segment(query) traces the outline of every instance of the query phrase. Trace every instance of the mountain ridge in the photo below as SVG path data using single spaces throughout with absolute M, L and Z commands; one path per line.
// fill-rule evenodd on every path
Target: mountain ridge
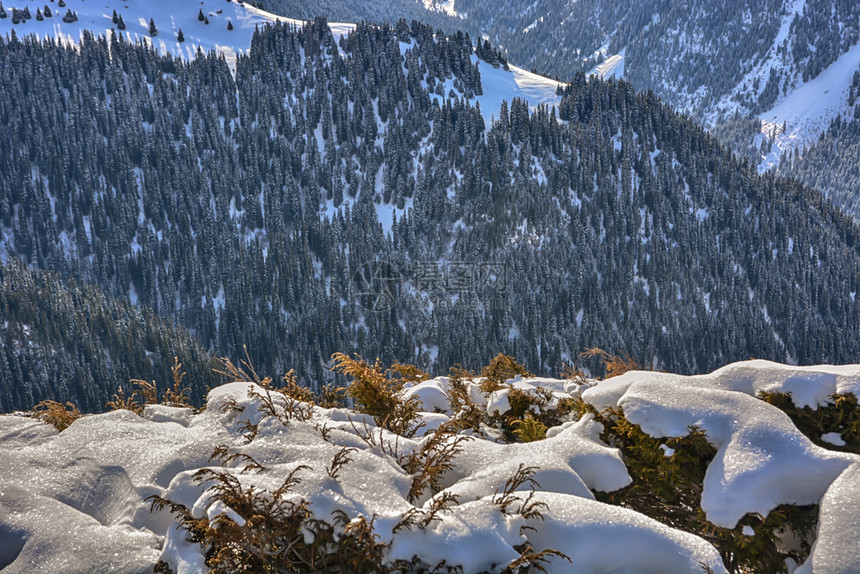
M 507 71 L 490 50 L 497 67 L 479 60 L 465 35 L 441 36 L 420 23 L 375 27 L 361 24 L 339 40 L 322 19 L 299 28 L 283 24 L 258 29 L 250 54 L 238 56 L 235 75 L 221 56 L 204 55 L 186 63 L 113 38 L 86 40 L 78 52 L 25 39 L 2 44 L 4 108 L 10 155 L 5 156 L 2 199 L 9 207 L 2 222 L 5 253 L 37 266 L 79 275 L 117 297 L 132 297 L 191 330 L 217 354 L 237 356 L 247 344 L 255 365 L 272 373 L 295 368 L 309 385 L 330 379 L 326 366 L 333 351 L 353 350 L 368 356 L 416 361 L 422 366 L 484 361 L 499 351 L 520 357 L 535 372 L 551 373 L 588 346 L 624 350 L 657 367 L 692 373 L 751 355 L 800 362 L 846 361 L 854 356 L 858 315 L 856 296 L 857 228 L 819 196 L 789 181 L 751 173 L 691 121 L 626 83 L 578 77 L 558 94 L 559 106 L 531 105 L 515 97 L 494 112 L 471 103 L 486 93 L 483 82 Z M 32 65 L 34 58 L 59 71 L 54 80 Z

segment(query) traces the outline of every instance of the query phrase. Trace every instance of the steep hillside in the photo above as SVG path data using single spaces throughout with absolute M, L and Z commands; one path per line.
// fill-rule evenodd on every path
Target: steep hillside
M 856 3 L 839 1 L 768 0 L 740 3 L 730 1 L 677 3 L 666 0 L 648 0 L 630 5 L 594 0 L 571 2 L 556 0 L 446 1 L 390 0 L 368 3 L 345 3 L 335 0 L 311 4 L 289 0 L 272 1 L 252 3 L 207 1 L 183 9 L 166 2 L 102 4 L 73 0 L 47 17 L 37 0 L 20 0 L 6 7 L 7 18 L 0 18 L 0 35 L 13 31 L 76 42 L 85 28 L 98 35 L 116 30 L 113 13 L 121 20 L 125 39 L 146 41 L 164 53 L 193 58 L 199 48 L 220 52 L 233 67 L 236 55 L 247 51 L 254 28 L 275 20 L 301 25 L 295 18 L 387 22 L 418 19 L 448 33 L 467 32 L 474 38 L 488 38 L 513 63 L 567 81 L 580 71 L 630 80 L 637 89 L 649 89 L 673 106 L 689 114 L 761 171 L 774 168 L 814 185 L 854 217 L 859 216 L 855 181 L 839 166 L 821 168 L 821 156 L 800 162 L 807 146 L 838 147 L 843 152 L 834 160 L 860 164 L 860 157 L 845 131 L 827 130 L 831 122 L 851 120 L 857 107 L 849 86 L 860 65 L 860 9 Z M 354 26 L 346 24 L 333 26 L 335 35 L 343 34 Z M 77 21 L 63 22 L 66 12 L 76 15 Z M 783 164 L 784 157 L 794 160 L 792 169 Z M 157 33 L 151 37 L 150 19 Z M 176 41 L 181 29 L 184 42 Z
M 337 36 L 321 20 L 301 29 L 279 24 L 255 31 L 248 55 L 237 56 L 235 74 L 221 57 L 201 55 L 187 63 L 123 41 L 87 38 L 77 50 L 23 39 L 0 43 L 0 172 L 2 251 L 38 266 L 80 275 L 115 297 L 128 297 L 180 322 L 216 352 L 237 357 L 246 343 L 258 368 L 271 373 L 296 368 L 308 381 L 322 381 L 331 352 L 350 348 L 369 356 L 412 358 L 424 366 L 482 362 L 500 350 L 522 357 L 536 372 L 551 373 L 589 346 L 624 349 L 651 365 L 692 373 L 751 356 L 806 363 L 849 361 L 860 352 L 860 302 L 856 302 L 858 230 L 816 194 L 793 183 L 745 170 L 711 137 L 648 94 L 636 94 L 630 84 L 578 78 L 559 95 L 559 107 L 531 106 L 515 98 L 494 110 L 485 109 L 491 80 L 516 78 L 488 43 L 475 53 L 466 35 L 442 37 L 420 24 L 374 27 L 363 25 Z
M 675 2 L 652 0 L 626 5 L 596 0 L 574 2 L 505 0 L 490 4 L 472 0 L 457 0 L 454 6 L 458 15 L 477 25 L 519 65 L 534 65 L 545 72 L 567 79 L 577 72 L 593 69 L 596 73 L 629 79 L 638 89 L 650 89 L 671 105 L 693 114 L 712 127 L 738 110 L 743 114 L 754 113 L 767 123 L 765 133 L 770 135 L 773 126 L 789 123 L 786 138 L 780 138 L 780 153 L 800 139 L 802 145 L 813 141 L 832 118 L 843 113 L 851 75 L 860 63 L 860 10 L 856 3 L 835 1 L 759 0 L 752 2 Z M 847 75 L 834 73 L 834 68 L 849 70 Z
M 133 306 L 126 300 L 109 301 L 99 289 L 62 278 L 54 273 L 29 270 L 18 262 L 12 261 L 0 268 L 0 412 L 29 409 L 44 400 L 70 401 L 86 412 L 100 412 L 121 386 L 127 396 L 131 394 L 131 377 L 155 382 L 159 396 L 173 384 L 173 378 L 169 367 L 177 360 L 182 364 L 182 371 L 189 374 L 190 400 L 201 405 L 206 387 L 215 385 L 222 380 L 211 371 L 216 362 L 188 332 L 155 315 L 150 311 Z
M 856 105 L 849 86 L 860 65 L 860 9 L 855 1 L 758 0 L 751 2 L 672 2 L 665 0 L 648 0 L 631 4 L 593 0 L 570 2 L 558 0 L 505 0 L 490 3 L 474 0 L 439 2 L 404 0 L 376 8 L 377 18 L 395 18 L 404 11 L 429 9 L 477 37 L 483 35 L 499 46 L 510 61 L 568 81 L 579 70 L 629 80 L 639 89 L 651 89 L 663 100 L 690 114 L 761 171 L 776 167 L 813 184 L 856 218 L 860 213 L 856 206 L 858 194 L 854 180 L 845 170 L 860 162 L 854 145 L 845 131 L 827 130 L 831 122 L 852 119 Z M 798 160 L 807 146 L 841 149 L 832 161 L 846 165 L 822 165 L 820 155 L 790 168 L 782 163 L 786 156 Z M 290 2 L 275 2 L 272 9 L 288 15 L 297 8 Z M 320 8 L 320 14 L 341 14 L 335 2 Z M 367 10 L 358 4 L 353 11 Z
M 8 1 L 0 15 L 0 36 L 8 36 L 14 33 L 21 37 L 33 35 L 42 39 L 50 38 L 64 44 L 73 46 L 80 42 L 85 30 L 94 36 L 115 34 L 130 43 L 140 42 L 165 54 L 187 59 L 196 58 L 199 49 L 206 53 L 212 51 L 224 57 L 228 64 L 234 68 L 237 55 L 248 51 L 254 31 L 259 27 L 276 21 L 302 26 L 302 21 L 275 15 L 258 8 L 250 3 L 216 0 L 180 4 L 166 0 L 150 0 L 146 2 L 96 2 L 81 0 L 63 1 L 62 5 L 45 4 L 32 0 L 15 0 L 13 4 Z M 354 24 L 331 24 L 335 33 L 344 33 L 353 28 Z
M 780 164 L 779 173 L 795 177 L 805 184 L 821 190 L 831 198 L 835 204 L 856 218 L 860 217 L 860 136 L 860 69 L 853 73 L 848 95 L 848 109 L 854 112 L 847 118 L 837 117 L 831 122 L 829 127 L 814 144 L 802 152 L 789 153 L 786 161 Z

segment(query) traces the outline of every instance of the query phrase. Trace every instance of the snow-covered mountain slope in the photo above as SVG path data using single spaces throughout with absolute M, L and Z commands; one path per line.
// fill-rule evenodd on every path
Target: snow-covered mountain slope
M 412 560 L 412 566 L 445 564 L 469 572 L 498 572 L 518 558 L 526 541 L 535 552 L 551 548 L 570 557 L 548 556 L 547 572 L 628 572 L 661 574 L 698 572 L 702 563 L 715 572 L 726 572 L 716 549 L 701 537 L 669 527 L 634 511 L 595 500 L 595 493 L 616 491 L 631 482 L 618 450 L 601 442 L 601 426 L 589 415 L 552 427 L 543 441 L 499 444 L 490 428 L 461 442 L 436 485 L 416 498 L 409 495 L 415 471 L 403 467 L 409 453 L 424 452 L 437 427 L 453 418 L 451 379 L 442 376 L 407 387 L 404 397 L 416 397 L 424 410 L 425 436 L 406 438 L 376 427 L 371 417 L 344 409 L 326 409 L 293 402 L 250 383 L 233 383 L 211 390 L 204 412 L 150 404 L 141 417 L 127 410 L 82 417 L 60 433 L 35 419 L 14 415 L 0 416 L 0 439 L 5 453 L 0 471 L 0 567 L 7 573 L 120 571 L 147 572 L 161 559 L 177 574 L 205 571 L 203 550 L 167 510 L 150 509 L 149 495 L 161 496 L 217 528 L 250 533 L 253 527 L 247 508 L 225 504 L 227 484 L 273 493 L 292 475 L 299 480 L 287 487 L 289 505 L 306 503 L 310 517 L 331 523 L 341 511 L 354 527 L 364 519 L 371 525 L 383 564 Z M 690 425 L 700 426 L 717 452 L 705 475 L 701 504 L 711 522 L 730 529 L 748 512 L 768 513 L 779 504 L 821 504 L 816 542 L 808 559 L 796 572 L 849 573 L 860 570 L 860 532 L 856 522 L 860 499 L 860 457 L 815 446 L 794 427 L 784 412 L 751 396 L 760 391 L 792 391 L 796 404 L 818 406 L 834 393 L 860 393 L 860 366 L 791 368 L 762 360 L 733 364 L 709 375 L 690 377 L 636 371 L 603 382 L 515 378 L 488 396 L 476 381 L 465 383 L 478 408 L 500 413 L 509 409 L 511 392 L 532 393 L 540 386 L 555 401 L 580 397 L 596 407 L 622 407 L 629 420 L 653 437 L 685 436 Z M 535 482 L 519 484 L 506 507 L 501 497 L 509 478 L 528 466 Z M 542 520 L 523 510 L 538 502 Z M 339 452 L 349 455 L 343 467 L 333 464 Z M 245 455 L 219 466 L 216 461 L 238 453 Z M 423 524 L 436 502 L 449 500 Z M 746 525 L 742 534 L 751 541 L 755 533 Z M 194 479 L 206 467 L 208 479 Z
M 7 256 L 88 278 L 115 297 L 125 296 L 182 321 L 212 348 L 232 357 L 247 344 L 255 363 L 272 372 L 294 368 L 307 380 L 323 380 L 324 361 L 340 348 L 426 366 L 485 360 L 498 351 L 517 356 L 538 373 L 548 374 L 585 348 L 601 345 L 624 350 L 658 368 L 699 373 L 748 356 L 803 363 L 846 362 L 858 355 L 857 230 L 818 196 L 794 184 L 753 175 L 697 127 L 648 94 L 636 94 L 628 83 L 591 80 L 565 87 L 558 109 L 532 110 L 514 97 L 504 112 L 483 100 L 534 88 L 540 97 L 555 98 L 553 83 L 516 71 L 510 74 L 484 44 L 479 55 L 465 35 L 441 36 L 421 23 L 391 27 L 363 25 L 339 41 L 320 20 L 303 29 L 271 24 L 253 35 L 250 55 L 239 57 L 234 75 L 220 58 L 167 59 L 125 42 L 90 41 L 80 51 L 30 40 L 0 44 L 0 110 L 10 154 L 0 155 L 0 229 Z M 394 314 L 381 316 L 368 298 L 378 287 L 361 283 L 364 263 L 396 257 Z M 425 282 L 424 271 L 437 262 L 469 262 L 469 283 L 450 287 L 447 263 L 432 266 L 445 281 Z M 485 264 L 504 264 L 504 285 L 484 281 Z M 295 342 L 273 348 L 271 333 L 297 333 Z M 320 332 L 332 334 L 313 351 L 301 349 Z M 460 354 L 474 345 L 474 332 L 482 332 L 481 353 Z M 302 230 L 308 224 L 323 241 L 307 243 Z M 287 273 L 282 257 L 304 254 Z M 826 261 L 826 273 L 808 273 Z M 256 277 L 253 287 L 238 277 Z
M 514 62 L 566 79 L 580 71 L 628 79 L 639 89 L 650 89 L 677 108 L 692 115 L 709 128 L 719 125 L 736 113 L 756 115 L 762 122 L 760 133 L 750 134 L 742 149 L 765 148 L 756 161 L 762 171 L 777 165 L 785 152 L 801 150 L 818 139 L 834 118 L 850 116 L 852 106 L 847 103 L 848 87 L 860 61 L 860 13 L 857 3 L 832 1 L 762 0 L 740 3 L 731 0 L 679 2 L 648 0 L 631 5 L 595 0 L 564 2 L 557 0 L 502 0 L 490 4 L 475 0 L 457 0 L 456 11 L 465 22 L 478 27 Z
M 305 22 L 270 13 L 241 1 L 205 0 L 201 2 L 172 2 L 161 0 L 134 2 L 67 0 L 64 9 L 51 5 L 52 16 L 36 20 L 36 10 L 43 10 L 43 4 L 35 0 L 17 0 L 5 7 L 8 17 L 0 20 L 0 35 L 9 35 L 13 30 L 18 37 L 33 35 L 42 38 L 53 38 L 71 44 L 79 42 L 85 30 L 97 35 L 123 34 L 127 40 L 144 42 L 155 47 L 162 53 L 193 60 L 199 48 L 206 52 L 213 50 L 224 56 L 230 66 L 234 69 L 237 55 L 248 53 L 255 28 L 279 21 L 301 27 Z M 488 125 L 492 117 L 497 117 L 502 101 L 521 97 L 533 107 L 542 104 L 557 105 L 561 98 L 556 93 L 559 82 L 513 66 L 507 69 L 473 58 L 473 62 L 479 64 L 484 92 L 471 99 L 478 102 Z M 328 23 L 335 37 L 345 36 L 356 27 L 350 23 Z M 13 23 L 13 9 L 22 12 L 26 7 L 33 18 Z M 125 30 L 118 30 L 113 21 L 114 10 L 125 24 Z M 66 22 L 62 19 L 68 10 L 78 15 L 76 21 Z M 150 36 L 150 20 L 154 21 L 157 32 L 156 36 Z M 180 43 L 177 38 L 181 29 L 184 40 Z M 445 95 L 453 88 L 448 84 Z
M 53 3 L 47 4 L 34 0 L 14 0 L 13 4 L 7 1 L 5 7 L 8 17 L 0 20 L 0 35 L 8 35 L 14 30 L 19 37 L 32 34 L 42 38 L 52 37 L 68 43 L 79 43 L 85 30 L 97 36 L 122 32 L 127 40 L 145 42 L 157 48 L 161 53 L 189 59 L 194 58 L 198 48 L 206 52 L 213 50 L 223 55 L 232 66 L 237 54 L 246 53 L 250 47 L 253 32 L 259 26 L 278 21 L 302 26 L 301 21 L 275 15 L 243 2 L 226 0 L 205 0 L 197 2 L 158 0 L 134 2 L 67 0 L 62 8 Z M 353 24 L 329 23 L 332 32 L 337 35 L 345 34 L 354 28 Z M 12 17 L 13 9 L 22 11 L 27 8 L 32 18 L 15 24 Z M 36 18 L 36 10 L 44 10 L 44 6 L 50 6 L 52 15 L 39 22 Z M 124 22 L 125 30 L 119 30 L 113 20 L 114 11 Z M 62 19 L 68 11 L 78 16 L 76 21 L 67 22 Z M 155 36 L 150 36 L 150 20 L 154 21 L 157 32 Z M 185 41 L 179 43 L 177 36 L 181 29 Z
M 773 137 L 773 146 L 770 152 L 764 156 L 759 166 L 760 173 L 778 165 L 786 152 L 802 153 L 805 147 L 815 143 L 835 119 L 850 119 L 854 114 L 854 103 L 849 100 L 850 87 L 855 74 L 860 70 L 860 42 L 849 50 L 816 77 L 802 83 L 779 99 L 770 110 L 757 114 L 762 123 L 762 133 Z
M 471 0 L 440 2 L 401 0 L 406 3 L 453 16 L 469 30 L 484 30 L 516 63 L 568 79 L 579 69 L 601 76 L 630 79 L 638 88 L 648 88 L 676 107 L 692 115 L 709 127 L 719 126 L 736 113 L 754 115 L 761 123 L 758 131 L 725 140 L 739 142 L 737 151 L 754 159 L 760 171 L 778 167 L 787 153 L 798 154 L 816 142 L 834 119 L 852 117 L 855 104 L 849 101 L 849 85 L 860 64 L 857 8 L 840 3 L 793 0 L 758 0 L 742 7 L 726 2 L 709 3 L 697 2 L 682 10 L 670 2 L 651 0 L 624 11 L 598 0 L 560 4 L 552 0 L 533 2 L 509 0 L 491 5 L 474 4 Z M 96 34 L 112 33 L 112 11 L 123 17 L 126 37 L 154 44 L 160 51 L 191 58 L 198 48 L 221 52 L 232 66 L 237 54 L 247 52 L 254 27 L 278 20 L 301 25 L 300 21 L 276 15 L 243 3 L 212 0 L 180 6 L 160 0 L 144 4 L 69 0 L 65 8 L 52 7 L 52 17 L 37 22 L 35 13 L 44 6 L 35 0 L 19 0 L 5 7 L 8 17 L 0 20 L 0 35 L 12 31 L 76 40 L 85 28 Z M 511 74 L 498 74 L 484 63 L 482 73 L 487 72 L 488 89 L 479 98 L 485 119 L 497 116 L 500 100 L 522 97 L 532 104 L 559 103 L 554 93 L 557 82 L 529 74 L 511 65 Z M 32 18 L 13 25 L 13 10 L 27 7 Z M 331 24 L 334 34 L 345 34 L 355 26 L 351 24 Z M 61 21 L 68 9 L 79 15 L 76 22 Z M 843 189 L 822 189 L 835 197 L 847 195 Z M 154 20 L 159 35 L 149 36 L 149 18 Z M 186 40 L 182 44 L 175 40 L 180 28 Z M 198 21 L 198 9 L 210 24 Z

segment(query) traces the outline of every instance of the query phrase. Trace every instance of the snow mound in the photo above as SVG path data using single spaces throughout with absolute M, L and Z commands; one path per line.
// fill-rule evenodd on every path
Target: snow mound
M 826 572 L 830 574 L 848 574 L 860 572 L 860 552 L 847 552 L 843 549 L 860 549 L 860 464 L 855 463 L 843 472 L 831 485 L 821 501 L 821 515 L 818 536 L 810 558 L 795 574 L 810 574 L 814 572 Z
M 595 501 L 595 492 L 611 492 L 627 486 L 631 479 L 618 450 L 601 441 L 602 426 L 589 415 L 552 427 L 543 441 L 501 444 L 492 433 L 476 433 L 461 442 L 437 488 L 411 500 L 412 477 L 403 469 L 403 459 L 427 446 L 434 436 L 400 437 L 376 426 L 372 419 L 348 409 L 326 409 L 298 403 L 249 383 L 233 383 L 211 390 L 203 412 L 152 405 L 140 416 L 125 410 L 80 418 L 60 434 L 34 419 L 18 415 L 0 416 L 0 440 L 5 458 L 0 470 L 0 567 L 4 572 L 151 571 L 158 559 L 166 561 L 176 573 L 205 570 L 201 546 L 187 541 L 187 533 L 166 510 L 151 512 L 147 496 L 157 495 L 186 506 L 196 518 L 225 516 L 240 524 L 249 519 L 213 496 L 212 481 L 199 482 L 193 475 L 205 467 L 233 476 L 244 487 L 274 492 L 291 472 L 300 479 L 289 495 L 306 501 L 314 518 L 330 522 L 337 513 L 373 520 L 373 532 L 385 546 L 385 561 L 416 560 L 428 564 L 461 565 L 464 571 L 499 571 L 519 557 L 518 549 L 527 540 L 534 550 L 554 549 L 572 558 L 550 557 L 547 572 L 698 573 L 700 563 L 725 573 L 716 548 L 700 537 L 670 527 L 635 511 Z M 752 396 L 760 390 L 792 390 L 797 401 L 816 404 L 835 392 L 855 392 L 858 380 L 858 367 L 798 368 L 756 361 L 734 364 L 705 376 L 686 377 L 659 373 L 632 372 L 610 380 L 582 385 L 563 380 L 515 378 L 502 386 L 526 392 L 542 387 L 551 401 L 580 396 L 596 408 L 619 407 L 649 435 L 666 437 L 686 435 L 689 426 L 700 426 L 718 451 L 706 474 L 701 503 L 710 521 L 731 528 L 746 512 L 766 513 L 780 503 L 820 503 L 818 534 L 811 556 L 797 572 L 860 572 L 860 457 L 817 447 L 799 433 L 784 413 Z M 411 385 L 403 395 L 419 398 L 430 430 L 451 419 L 451 380 L 441 377 Z M 423 527 L 397 528 L 408 513 L 428 512 L 435 500 L 455 494 L 457 500 Z M 498 502 L 510 476 L 531 466 L 535 483 L 524 482 L 510 493 L 519 500 L 505 513 Z M 223 466 L 210 456 L 219 447 L 251 457 Z M 542 520 L 514 510 L 531 495 L 531 503 L 541 503 Z M 351 460 L 338 472 L 332 472 L 332 460 L 343 451 Z M 270 406 L 295 412 L 291 420 L 267 415 Z M 467 382 L 466 393 L 486 399 L 477 381 Z M 242 472 L 246 460 L 265 468 L 260 472 Z

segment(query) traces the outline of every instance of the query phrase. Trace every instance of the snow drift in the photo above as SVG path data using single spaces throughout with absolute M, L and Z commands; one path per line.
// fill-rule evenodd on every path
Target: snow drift
M 600 441 L 598 425 L 589 415 L 552 428 L 543 441 L 499 445 L 489 434 L 464 441 L 437 493 L 409 502 L 410 478 L 392 454 L 418 450 L 450 416 L 449 378 L 440 377 L 412 385 L 404 394 L 420 398 L 428 426 L 412 438 L 399 437 L 375 426 L 370 418 L 346 409 L 305 408 L 306 415 L 285 423 L 265 414 L 261 388 L 250 383 L 233 383 L 211 390 L 204 411 L 149 405 L 141 416 L 126 410 L 82 417 L 60 434 L 36 419 L 18 415 L 0 416 L 0 441 L 5 455 L 0 472 L 0 567 L 5 572 L 149 572 L 162 559 L 175 573 L 205 570 L 203 551 L 166 510 L 151 512 L 147 497 L 157 495 L 186 506 L 197 517 L 225 516 L 239 525 L 248 519 L 212 497 L 211 482 L 193 480 L 194 472 L 209 467 L 232 474 L 244 485 L 272 492 L 294 470 L 301 479 L 290 495 L 308 502 L 313 516 L 328 521 L 338 512 L 370 521 L 388 561 L 405 560 L 461 566 L 465 572 L 500 571 L 517 559 L 525 537 L 534 550 L 553 549 L 571 558 L 551 557 L 545 566 L 549 572 L 701 572 L 704 564 L 716 572 L 726 572 L 716 548 L 700 537 L 672 528 L 632 510 L 595 501 L 595 494 L 625 487 L 631 481 L 618 450 Z M 818 448 L 797 430 L 782 411 L 753 397 L 758 390 L 792 390 L 797 401 L 822 401 L 835 392 L 856 392 L 860 383 L 860 367 L 789 367 L 761 361 L 733 364 L 709 375 L 688 377 L 636 371 L 606 381 L 577 384 L 566 380 L 517 378 L 510 383 L 520 389 L 546 388 L 556 399 L 579 396 L 597 408 L 621 406 L 630 420 L 652 436 L 682 436 L 691 424 L 702 427 L 719 452 L 707 470 L 701 505 L 712 522 L 730 527 L 747 512 L 765 513 L 780 503 L 820 504 L 818 536 L 810 557 L 797 572 L 860 572 L 860 529 L 858 525 L 860 456 Z M 519 486 L 519 499 L 543 504 L 543 520 L 500 508 L 499 497 L 508 479 L 521 467 L 534 467 L 533 483 Z M 458 500 L 423 528 L 397 528 L 407 513 L 427 510 L 432 501 L 447 492 Z M 218 445 L 253 458 L 266 471 L 243 473 L 237 468 L 219 466 L 209 458 Z M 346 446 L 351 460 L 332 476 L 332 459 Z M 256 435 L 248 442 L 247 425 L 256 425 Z

